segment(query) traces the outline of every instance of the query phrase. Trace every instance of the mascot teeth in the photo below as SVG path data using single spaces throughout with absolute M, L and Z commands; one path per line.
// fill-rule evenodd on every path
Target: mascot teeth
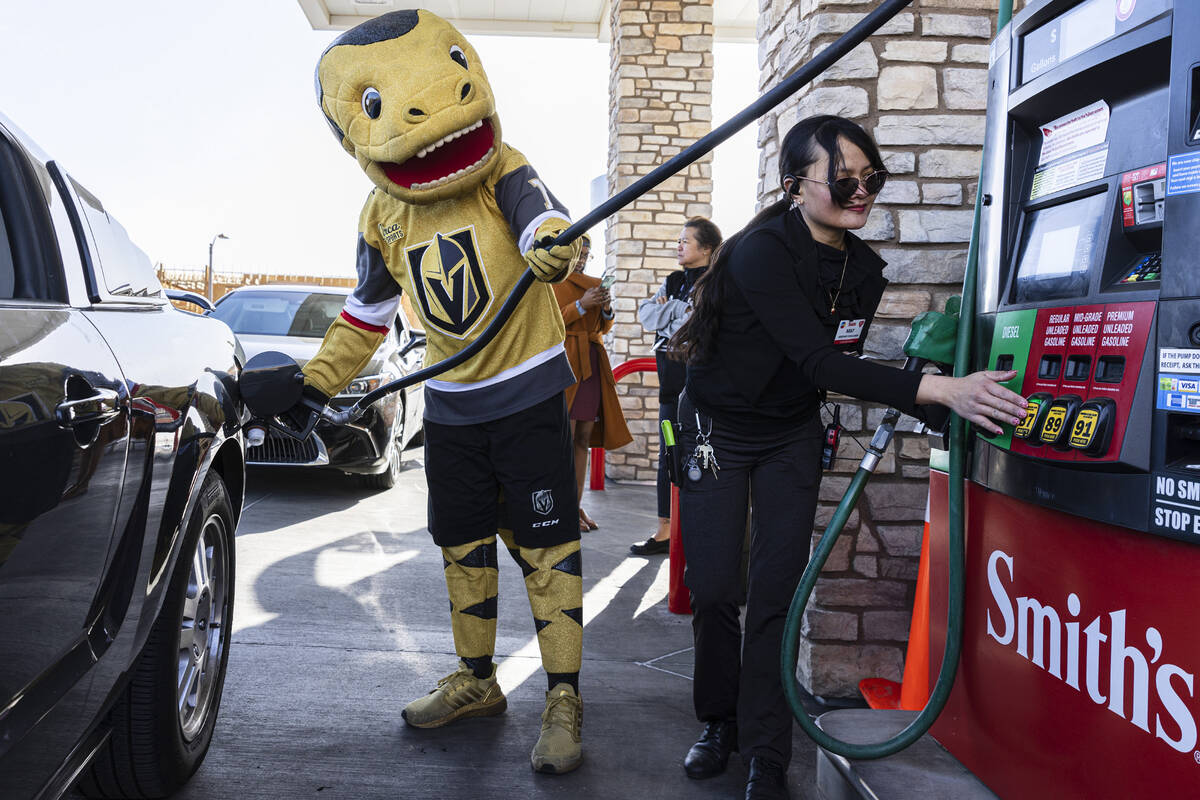
M 469 166 L 455 171 L 451 174 L 430 182 L 420 183 L 413 184 L 410 188 L 414 190 L 424 190 L 440 186 L 457 179 L 474 171 L 485 165 L 491 158 L 494 152 L 494 148 L 489 148 L 485 155 L 477 161 Z M 479 125 L 477 125 L 465 130 L 470 130 Z M 417 157 L 421 157 L 419 153 Z
M 419 158 L 423 158 L 428 154 L 443 145 L 477 129 L 482 126 L 483 121 L 479 120 L 473 124 L 448 135 L 434 143 L 418 151 L 416 155 Z

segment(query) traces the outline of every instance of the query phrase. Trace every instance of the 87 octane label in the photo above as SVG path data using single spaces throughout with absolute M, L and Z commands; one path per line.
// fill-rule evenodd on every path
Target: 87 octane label
M 1154 489 L 1154 504 L 1152 518 L 1152 526 L 1155 533 L 1179 536 L 1200 537 L 1200 481 L 1195 481 L 1156 474 Z

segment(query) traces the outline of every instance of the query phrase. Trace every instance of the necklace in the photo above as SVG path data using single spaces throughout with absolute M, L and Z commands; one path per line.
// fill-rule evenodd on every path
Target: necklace
M 841 275 L 836 292 L 830 292 L 828 288 L 826 290 L 829 295 L 831 301 L 830 310 L 832 316 L 835 312 L 837 300 L 840 296 L 848 263 L 849 249 L 848 244 L 845 244 L 845 253 Z

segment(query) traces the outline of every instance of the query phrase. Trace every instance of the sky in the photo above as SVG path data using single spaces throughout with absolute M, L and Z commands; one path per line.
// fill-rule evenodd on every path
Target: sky
M 316 59 L 338 32 L 313 31 L 295 0 L 208 0 L 188 3 L 121 0 L 63 0 L 28 2 L 0 0 L 0 112 L 33 138 L 45 152 L 98 197 L 153 261 L 171 268 L 203 268 L 214 236 L 227 234 L 212 247 L 216 270 L 280 274 L 353 276 L 357 215 L 372 185 L 330 132 L 317 107 L 312 81 Z M 592 40 L 470 35 L 495 92 L 505 140 L 524 153 L 546 183 L 578 218 L 592 207 L 589 183 L 607 171 L 609 46 Z M 753 215 L 758 169 L 754 125 L 716 149 L 714 165 L 714 218 L 728 236 Z M 717 44 L 715 52 L 714 127 L 754 100 L 757 83 L 756 45 Z M 602 271 L 603 260 L 594 258 L 588 272 Z M 531 63 L 548 65 L 550 73 L 530 69 Z

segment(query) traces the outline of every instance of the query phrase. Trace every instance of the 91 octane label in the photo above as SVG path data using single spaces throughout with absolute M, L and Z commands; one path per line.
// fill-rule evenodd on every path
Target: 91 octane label
M 1045 443 L 1052 443 L 1057 440 L 1065 424 L 1067 412 L 1067 409 L 1063 406 L 1053 406 L 1048 412 L 1040 437 L 1041 441 Z
M 1081 449 L 1089 447 L 1096 433 L 1099 413 L 1096 409 L 1086 408 L 1079 412 L 1072 430 L 1069 441 L 1071 446 Z
M 1038 412 L 1043 401 L 1039 399 L 1030 399 L 1026 415 L 1014 431 L 1014 435 L 1021 439 L 1028 439 L 1032 432 Z
M 1200 481 L 1191 480 L 1161 475 L 1155 475 L 1154 498 L 1152 517 L 1152 526 L 1155 533 L 1180 534 L 1200 537 Z

